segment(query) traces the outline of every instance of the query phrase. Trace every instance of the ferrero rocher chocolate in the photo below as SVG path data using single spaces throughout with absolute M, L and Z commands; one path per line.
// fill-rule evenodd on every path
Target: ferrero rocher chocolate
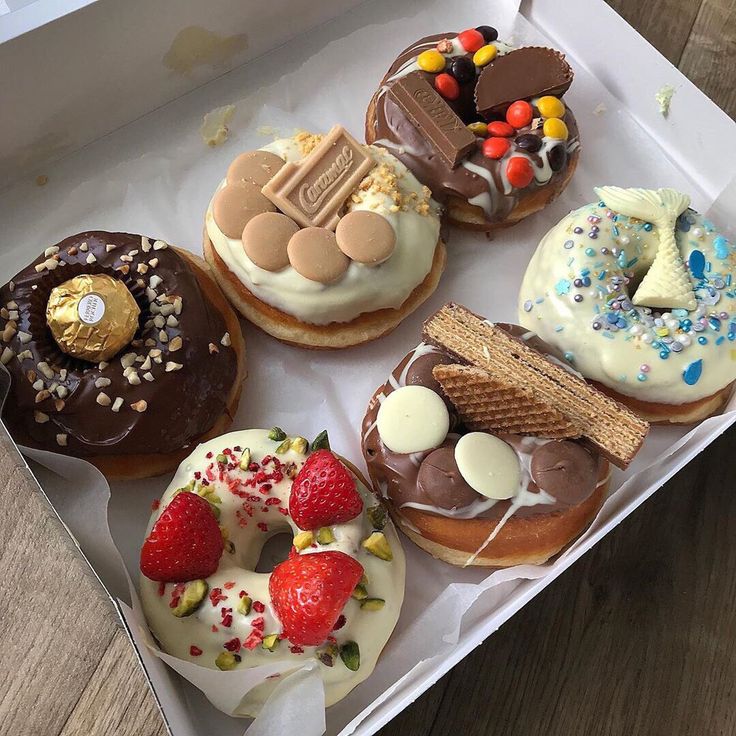
M 104 274 L 84 274 L 71 279 L 52 289 L 46 308 L 46 319 L 53 336 L 62 351 L 74 357 L 94 362 L 109 360 L 132 340 L 138 327 L 139 307 L 124 283 Z

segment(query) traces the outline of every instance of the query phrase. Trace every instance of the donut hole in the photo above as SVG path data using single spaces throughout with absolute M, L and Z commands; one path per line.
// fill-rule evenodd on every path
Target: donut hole
M 260 573 L 270 573 L 279 564 L 287 559 L 293 540 L 293 534 L 288 531 L 281 531 L 268 539 L 261 550 L 259 558 L 254 571 Z

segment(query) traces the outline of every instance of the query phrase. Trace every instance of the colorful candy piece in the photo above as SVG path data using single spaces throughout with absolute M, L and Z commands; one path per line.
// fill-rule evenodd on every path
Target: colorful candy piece
M 550 118 L 544 121 L 543 129 L 544 135 L 550 138 L 562 140 L 567 140 L 569 134 L 567 126 L 563 121 L 557 118 Z
M 530 133 L 526 134 L 522 134 L 515 139 L 515 145 L 521 150 L 531 153 L 537 152 L 542 147 L 542 142 L 539 136 Z
M 484 67 L 496 57 L 497 53 L 497 47 L 492 44 L 487 44 L 474 53 L 473 58 L 473 62 L 476 67 Z
M 458 34 L 458 40 L 464 50 L 469 53 L 474 53 L 480 49 L 486 42 L 482 33 L 475 29 L 467 29 Z
M 484 137 L 488 134 L 488 126 L 486 123 L 479 121 L 473 122 L 467 125 L 468 129 L 477 136 Z
M 487 125 L 489 135 L 504 137 L 510 137 L 516 134 L 515 128 L 511 125 L 502 121 L 493 121 Z
M 536 106 L 540 114 L 545 118 L 562 118 L 565 113 L 565 105 L 558 97 L 551 95 L 545 95 L 537 100 Z
M 520 156 L 512 156 L 509 160 L 506 167 L 506 175 L 510 183 L 515 187 L 521 189 L 529 185 L 534 177 L 534 172 L 531 164 L 527 158 Z
M 486 25 L 482 25 L 475 28 L 475 30 L 479 32 L 487 43 L 492 43 L 498 39 L 498 31 L 494 28 L 490 26 Z
M 449 74 L 445 73 L 441 73 L 436 76 L 434 80 L 435 89 L 446 99 L 450 100 L 454 100 L 459 97 L 460 91 L 457 80 Z
M 531 123 L 533 116 L 533 110 L 531 105 L 527 102 L 523 100 L 519 100 L 512 103 L 509 107 L 506 113 L 506 119 L 508 123 L 518 129 L 525 127 Z
M 697 279 L 702 279 L 704 275 L 704 271 L 706 263 L 705 257 L 702 251 L 696 249 L 689 255 L 688 263 L 690 270 L 692 276 Z
M 421 52 L 417 58 L 417 65 L 423 70 L 432 73 L 436 73 L 441 71 L 445 68 L 446 62 L 445 58 L 440 52 L 435 49 L 431 49 Z
M 482 147 L 483 155 L 488 158 L 497 160 L 502 158 L 510 148 L 510 144 L 508 138 L 496 137 L 491 137 L 484 140 Z
M 453 59 L 450 65 L 450 72 L 460 84 L 468 83 L 474 80 L 476 76 L 476 69 L 474 64 L 471 60 L 464 56 L 460 56 Z
M 683 372 L 683 379 L 686 384 L 691 386 L 696 384 L 702 375 L 702 369 L 703 363 L 702 359 L 699 359 L 689 364 Z

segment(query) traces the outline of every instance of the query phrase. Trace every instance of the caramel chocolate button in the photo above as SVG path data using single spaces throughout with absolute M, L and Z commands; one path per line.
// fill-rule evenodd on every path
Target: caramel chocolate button
M 368 265 L 377 265 L 387 260 L 394 251 L 396 240 L 395 231 L 386 218 L 374 212 L 363 210 L 357 210 L 347 213 L 339 222 L 336 229 L 337 245 L 343 253 L 356 262 Z
M 261 194 L 259 185 L 246 181 L 235 184 L 227 184 L 215 194 L 212 205 L 214 219 L 219 228 L 227 237 L 237 239 L 241 237 L 246 224 L 256 215 L 266 212 L 275 212 L 276 208 L 268 199 Z
M 257 150 L 240 154 L 230 165 L 227 171 L 227 182 L 231 184 L 248 181 L 261 186 L 265 185 L 286 162 L 278 156 L 270 152 Z
M 293 235 L 287 246 L 288 258 L 293 268 L 301 275 L 308 279 L 325 284 L 332 283 L 343 276 L 349 265 L 349 259 L 338 247 L 335 235 L 332 231 L 323 228 L 309 227 L 300 230 Z
M 287 247 L 290 240 L 299 230 L 299 226 L 290 218 L 283 214 L 276 212 L 264 212 L 253 217 L 246 225 L 242 234 L 242 242 L 246 254 L 254 264 L 268 271 L 278 271 L 289 265 L 289 257 L 287 251 Z
M 478 79 L 475 92 L 477 111 L 487 118 L 504 112 L 513 101 L 526 100 L 547 95 L 562 96 L 570 86 L 573 78 L 573 72 L 563 54 L 553 49 L 541 47 L 523 47 L 498 57 L 483 69 Z

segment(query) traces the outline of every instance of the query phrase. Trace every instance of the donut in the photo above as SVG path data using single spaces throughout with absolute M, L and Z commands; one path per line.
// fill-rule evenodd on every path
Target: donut
M 371 481 L 384 498 L 395 523 L 415 543 L 435 557 L 452 564 L 501 567 L 544 563 L 586 529 L 605 499 L 611 474 L 608 458 L 625 468 L 641 446 L 649 426 L 635 415 L 587 385 L 556 351 L 523 327 L 506 324 L 494 325 L 455 304 L 447 305 L 425 323 L 424 341 L 404 356 L 383 385 L 373 394 L 362 423 L 362 449 Z
M 445 216 L 452 225 L 487 232 L 512 225 L 545 207 L 562 192 L 575 170 L 579 156 L 579 135 L 574 115 L 561 99 L 572 83 L 573 72 L 560 51 L 539 47 L 514 48 L 498 39 L 497 30 L 485 25 L 474 29 L 425 37 L 405 49 L 393 62 L 367 107 L 365 130 L 366 142 L 387 148 L 426 184 L 445 208 Z
M 519 295 L 519 321 L 563 353 L 574 367 L 601 388 L 651 422 L 680 424 L 699 421 L 723 409 L 736 376 L 736 315 L 733 308 L 734 247 L 715 225 L 689 207 L 689 197 L 670 189 L 649 190 L 602 187 L 595 190 L 599 199 L 570 213 L 545 235 L 528 266 Z
M 382 505 L 353 466 L 332 454 L 324 432 L 310 445 L 303 437 L 289 437 L 278 427 L 233 432 L 200 445 L 180 466 L 153 513 L 141 552 L 140 595 L 148 626 L 165 652 L 208 669 L 227 671 L 283 663 L 282 676 L 316 660 L 325 688 L 326 706 L 336 703 L 370 675 L 397 622 L 404 595 L 405 561 L 399 538 Z M 265 542 L 279 533 L 292 536 L 290 555 L 268 572 L 256 571 Z M 262 683 L 245 695 L 234 715 L 255 717 L 280 679 L 265 676 Z
M 149 477 L 173 470 L 193 445 L 227 429 L 238 403 L 245 372 L 245 350 L 238 319 L 201 259 L 159 240 L 133 234 L 92 231 L 70 236 L 43 253 L 0 288 L 0 361 L 10 372 L 11 386 L 2 417 L 18 444 L 82 458 L 96 465 L 110 480 Z
M 360 344 L 386 335 L 434 292 L 445 265 L 445 248 L 440 239 L 438 207 L 427 190 L 397 159 L 383 149 L 361 145 L 340 126 L 335 126 L 326 136 L 304 133 L 276 141 L 259 150 L 242 153 L 233 161 L 207 208 L 203 251 L 227 297 L 246 319 L 283 342 L 312 349 L 336 349 Z

